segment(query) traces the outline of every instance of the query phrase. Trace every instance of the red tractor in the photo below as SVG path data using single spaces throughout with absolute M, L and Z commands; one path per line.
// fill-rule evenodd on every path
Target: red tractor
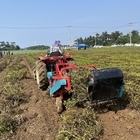
M 70 77 L 68 75 L 69 71 L 73 70 L 78 68 L 78 66 L 69 62 L 69 60 L 73 60 L 72 56 L 70 54 L 62 55 L 61 53 L 57 52 L 53 52 L 49 55 L 45 56 L 39 56 L 39 60 L 37 61 L 35 66 L 33 69 L 33 74 L 39 88 L 43 90 L 49 87 L 50 95 L 54 97 L 56 97 L 56 101 L 57 109 L 58 113 L 61 113 L 63 110 L 63 98 L 64 94 L 67 94 L 71 89 L 72 88 L 71 81 Z M 122 97 L 123 91 L 123 75 L 122 71 L 118 68 L 100 69 L 95 68 L 97 67 L 90 65 L 92 66 L 85 66 L 91 69 L 89 73 L 90 77 L 88 82 L 87 85 L 87 91 L 89 99 L 95 102 L 105 101 L 117 99 L 117 98 Z

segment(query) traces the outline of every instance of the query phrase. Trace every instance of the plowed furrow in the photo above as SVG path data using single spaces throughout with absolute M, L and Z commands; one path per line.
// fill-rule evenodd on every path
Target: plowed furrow
M 21 81 L 23 88 L 24 94 L 29 97 L 29 98 L 28 102 L 21 105 L 20 108 L 21 109 L 25 110 L 24 111 L 21 115 L 22 115 L 22 118 L 26 118 L 26 121 L 20 126 L 16 132 L 16 133 L 12 138 L 12 139 L 23 140 L 55 140 L 55 137 L 58 132 L 60 124 L 60 117 L 57 113 L 56 111 L 55 102 L 54 98 L 47 95 L 46 91 L 41 91 L 37 86 L 36 81 L 34 81 L 32 77 L 32 73 L 31 69 L 28 64 L 24 57 L 23 60 L 27 68 L 28 72 L 27 77 Z

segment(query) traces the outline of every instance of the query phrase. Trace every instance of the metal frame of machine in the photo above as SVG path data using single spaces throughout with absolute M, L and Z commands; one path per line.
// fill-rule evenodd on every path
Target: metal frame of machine
M 34 68 L 33 73 L 35 77 L 34 79 L 37 80 L 38 87 L 40 88 L 49 86 L 51 96 L 58 97 L 59 99 L 60 107 L 58 104 L 59 111 L 57 112 L 61 113 L 62 111 L 62 102 L 64 94 L 71 90 L 72 86 L 70 77 L 67 75 L 71 70 L 79 68 L 78 67 L 78 66 L 74 64 L 69 63 L 68 60 L 73 60 L 73 57 L 69 54 L 63 55 L 59 53 L 54 53 L 47 56 L 39 56 L 39 60 Z M 112 100 L 122 97 L 123 91 L 124 86 L 123 75 L 122 71 L 118 68 L 103 69 L 99 69 L 94 65 L 88 65 L 84 67 L 87 68 L 91 68 L 90 74 L 90 79 L 88 83 L 87 84 L 87 90 L 89 97 L 89 99 L 95 102 L 96 102 Z M 40 68 L 42 71 L 38 72 Z M 60 108 L 61 105 L 61 110 Z

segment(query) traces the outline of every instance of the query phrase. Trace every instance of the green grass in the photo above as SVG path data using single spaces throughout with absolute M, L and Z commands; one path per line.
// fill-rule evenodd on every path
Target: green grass
M 42 53 L 46 53 L 48 51 L 46 50 L 19 50 L 15 51 L 16 50 L 12 51 L 14 55 L 15 54 L 24 54 L 28 53 L 26 54 L 33 53 L 40 53 L 38 52 Z

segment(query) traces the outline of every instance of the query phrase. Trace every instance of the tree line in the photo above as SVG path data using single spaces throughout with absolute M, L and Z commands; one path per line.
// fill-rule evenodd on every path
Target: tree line
M 138 31 L 137 30 L 133 30 L 132 32 L 125 35 L 123 35 L 123 33 L 119 31 L 111 32 L 113 33 L 108 33 L 107 31 L 103 32 L 101 33 L 103 34 L 96 33 L 95 36 L 91 36 L 83 38 L 81 37 L 75 40 L 75 43 L 84 43 L 92 46 L 97 45 L 110 46 L 115 44 L 119 44 L 123 45 L 127 43 L 130 43 L 130 34 L 131 36 L 131 43 L 133 44 L 138 43 L 139 45 L 140 41 L 140 36 Z
M 5 43 L 5 41 L 1 41 L 0 44 L 0 50 L 20 50 L 20 46 L 18 44 L 17 46 L 15 42 L 10 42 L 6 41 Z
M 133 30 L 132 32 L 131 30 L 131 34 L 130 33 L 123 35 L 123 33 L 119 31 L 114 31 L 116 32 L 108 33 L 107 31 L 100 33 L 102 34 L 96 33 L 95 36 L 91 36 L 91 35 L 88 37 L 83 38 L 81 37 L 75 40 L 75 44 L 83 43 L 88 45 L 91 46 L 97 45 L 110 46 L 115 44 L 119 44 L 123 45 L 127 43 L 130 43 L 130 36 L 131 36 L 131 43 L 134 44 L 140 44 L 140 36 L 138 31 L 137 30 Z M 20 46 L 15 43 L 16 42 L 1 41 L 0 44 L 0 50 L 20 50 Z M 50 46 L 42 45 L 36 45 L 34 46 L 30 46 L 25 49 L 30 50 L 42 50 L 50 48 L 48 47 Z
M 34 46 L 30 46 L 25 49 L 30 50 L 42 50 L 50 48 L 48 47 L 50 46 L 42 45 L 36 45 Z

